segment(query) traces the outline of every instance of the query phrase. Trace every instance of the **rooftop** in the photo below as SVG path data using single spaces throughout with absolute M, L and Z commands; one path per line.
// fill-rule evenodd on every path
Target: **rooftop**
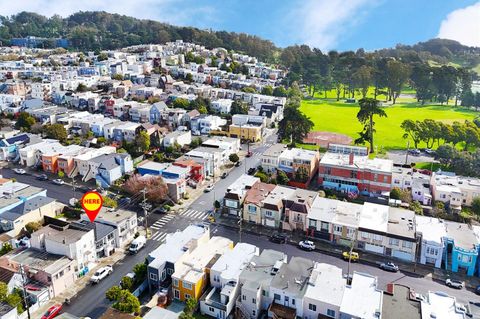
M 376 319 L 381 318 L 383 293 L 377 287 L 377 278 L 373 276 L 357 272 L 354 272 L 351 285 L 346 287 L 340 308 L 341 312 L 352 317 L 367 319 Z
M 136 212 L 128 210 L 122 209 L 113 210 L 109 208 L 104 207 L 103 206 L 97 216 L 96 221 L 101 222 L 105 222 L 109 223 L 118 224 L 127 219 L 131 218 L 132 216 L 136 216 Z M 82 213 L 81 218 L 84 220 L 89 220 L 87 215 Z
M 323 165 L 335 166 L 348 167 L 355 169 L 369 170 L 378 172 L 391 173 L 393 165 L 393 162 L 390 160 L 377 158 L 369 159 L 368 156 L 358 155 L 354 155 L 353 164 L 350 166 L 349 161 L 350 154 L 346 154 L 330 152 L 326 152 L 323 156 L 320 162 Z
M 286 148 L 288 147 L 284 144 L 277 143 L 279 144 L 274 144 L 268 148 L 265 152 L 263 152 L 262 156 L 266 156 L 278 158 Z
M 456 311 L 456 301 L 455 297 L 449 296 L 448 294 L 441 292 L 429 292 L 427 296 L 429 302 L 422 302 L 421 306 L 421 310 L 422 318 L 450 319 L 464 319 L 465 317 L 464 313 Z
M 383 314 L 386 318 L 397 319 L 421 319 L 421 311 L 420 302 L 411 298 L 411 293 L 409 288 L 405 286 L 395 284 L 390 286 L 392 290 L 391 292 L 384 292 L 383 297 L 383 302 L 382 306 Z
M 38 230 L 31 236 L 38 236 L 44 234 L 47 240 L 48 240 L 63 244 L 70 244 L 78 242 L 87 232 L 81 230 L 70 228 L 64 228 L 52 225 L 48 225 Z
M 39 208 L 43 207 L 57 200 L 47 197 L 41 196 L 37 196 L 32 198 L 25 201 L 0 215 L 0 219 L 4 219 L 14 221 L 21 216 Z
M 282 203 L 282 200 L 287 198 L 293 194 L 295 193 L 295 189 L 287 187 L 281 186 L 276 186 L 268 195 L 263 202 L 265 203 L 263 204 L 268 204 L 277 206 Z
M 239 279 L 244 285 L 245 288 L 256 291 L 260 287 L 264 287 L 268 288 L 276 272 L 274 269 L 278 270 L 283 263 L 286 262 L 287 256 L 282 252 L 269 249 L 264 249 L 259 256 L 254 256 L 247 267 L 240 273 Z
M 244 203 L 249 203 L 258 204 L 263 201 L 268 194 L 277 186 L 273 184 L 264 183 L 260 181 L 258 181 L 247 191 Z
M 360 216 L 360 220 L 359 227 L 370 230 L 374 230 L 374 231 L 386 233 L 388 229 L 389 206 L 376 204 L 368 202 L 364 202 L 362 212 Z
M 446 234 L 445 225 L 443 221 L 437 218 L 424 216 L 415 216 L 416 226 L 416 230 L 422 234 L 422 239 L 429 242 L 434 242 L 439 244 L 437 245 L 441 245 L 442 239 Z
M 251 188 L 254 184 L 260 180 L 258 177 L 252 176 L 246 174 L 242 174 L 238 179 L 227 188 L 227 192 L 232 193 L 243 195 L 247 192 L 247 190 Z
M 211 267 L 211 272 L 215 271 L 221 273 L 221 277 L 224 284 L 225 283 L 231 280 L 237 281 L 240 274 L 254 256 L 258 256 L 258 248 L 253 245 L 245 243 L 238 243 L 233 249 L 228 251 L 219 258 L 215 264 Z
M 343 298 L 346 280 L 343 278 L 342 269 L 333 265 L 322 263 L 316 263 L 310 278 L 308 286 L 306 290 L 304 298 L 319 300 L 323 303 L 340 306 Z M 324 288 L 328 286 L 328 290 Z
M 313 203 L 310 211 L 308 214 L 308 219 L 318 220 L 332 223 L 352 227 L 358 227 L 360 221 L 360 217 L 363 207 L 362 205 L 338 200 L 325 198 L 317 196 Z
M 311 273 L 314 268 L 315 262 L 311 260 L 301 257 L 295 257 L 297 256 L 291 258 L 290 262 L 287 264 L 283 264 L 277 274 L 273 279 L 271 283 L 271 287 L 283 290 L 287 292 L 291 296 L 302 297 L 307 289 L 310 276 Z
M 388 220 L 387 233 L 393 235 L 401 236 L 405 238 L 415 239 L 415 213 L 412 211 L 404 209 L 394 207 L 390 207 L 389 210 Z
M 150 170 L 162 171 L 169 167 L 172 164 L 168 163 L 160 163 L 148 160 L 145 160 L 137 165 L 137 168 L 140 168 Z
M 455 246 L 468 250 L 473 250 L 477 251 L 474 246 L 479 244 L 477 237 L 472 229 L 472 227 L 467 224 L 460 223 L 449 221 L 444 221 L 446 234 L 446 237 L 454 240 Z
M 16 254 L 15 253 L 11 255 L 10 259 L 18 264 L 22 264 L 29 267 L 29 271 L 44 271 L 50 274 L 54 274 L 71 264 L 72 261 L 65 256 L 53 254 L 34 249 L 32 248 L 28 248 Z

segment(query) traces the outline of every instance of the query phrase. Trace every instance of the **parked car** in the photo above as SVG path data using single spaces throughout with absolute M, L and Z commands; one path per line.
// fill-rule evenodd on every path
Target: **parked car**
M 17 174 L 22 175 L 26 174 L 26 171 L 24 169 L 20 168 L 14 168 L 13 171 Z
M 237 167 L 241 166 L 241 162 L 239 161 L 235 163 L 236 168 Z
M 132 241 L 129 248 L 129 252 L 132 254 L 134 254 L 138 253 L 138 251 L 144 247 L 146 243 L 146 237 L 144 236 L 139 236 Z
M 48 180 L 48 176 L 45 174 L 41 174 L 37 176 L 36 175 L 36 179 L 40 181 L 46 181 Z
M 445 282 L 445 284 L 449 287 L 457 289 L 462 289 L 463 287 L 463 282 L 461 281 L 448 278 L 447 278 Z
M 214 186 L 215 185 L 211 184 L 209 185 L 205 188 L 204 192 L 209 192 L 213 190 L 214 188 Z
M 135 275 L 135 274 L 136 273 L 131 272 L 127 273 L 124 277 L 127 277 L 132 279 L 133 282 L 136 276 Z M 120 286 L 122 285 L 122 281 L 120 281 L 118 285 Z
M 316 248 L 314 243 L 312 241 L 304 240 L 299 242 L 299 246 L 300 248 L 308 251 L 312 251 Z
M 61 179 L 55 179 L 51 181 L 53 182 L 53 183 L 57 185 L 63 185 L 65 182 Z
M 430 149 L 426 148 L 428 149 L 425 149 L 425 153 L 429 155 L 434 155 L 436 152 L 434 150 Z
M 253 167 L 248 170 L 248 175 L 254 175 L 256 172 L 256 168 Z
M 105 278 L 113 272 L 113 270 L 112 266 L 108 265 L 104 267 L 102 267 L 96 271 L 92 277 L 90 279 L 91 282 L 95 284 L 99 282 Z
M 225 179 L 228 175 L 227 171 L 226 173 L 225 171 L 221 176 L 222 179 Z
M 288 238 L 286 234 L 280 233 L 275 233 L 271 236 L 270 237 L 270 241 L 272 242 L 281 244 L 286 243 Z
M 421 155 L 421 154 L 420 150 L 416 149 L 411 149 L 407 151 L 409 152 L 408 153 L 412 155 L 417 156 Z
M 49 308 L 48 309 L 42 317 L 42 319 L 51 319 L 59 315 L 59 314 L 62 309 L 62 305 L 61 304 L 58 304 L 54 305 Z
M 342 254 L 343 259 L 347 261 L 350 260 L 353 262 L 357 262 L 359 259 L 359 254 L 357 252 L 351 251 L 353 252 L 348 251 L 344 251 Z
M 168 213 L 168 209 L 164 206 L 161 206 L 156 208 L 151 212 L 153 213 L 157 213 L 164 214 Z
M 379 266 L 380 269 L 387 271 L 394 272 L 398 272 L 399 268 L 399 267 L 392 262 L 387 262 L 385 263 L 381 263 Z

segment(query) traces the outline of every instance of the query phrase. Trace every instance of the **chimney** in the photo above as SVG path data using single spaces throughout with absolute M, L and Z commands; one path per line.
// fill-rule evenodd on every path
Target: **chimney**
M 349 154 L 349 165 L 353 165 L 354 159 L 354 154 L 353 152 Z

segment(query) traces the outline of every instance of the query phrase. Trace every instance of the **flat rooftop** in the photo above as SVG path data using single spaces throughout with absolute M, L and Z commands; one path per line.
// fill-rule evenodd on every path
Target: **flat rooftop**
M 333 223 L 350 227 L 358 227 L 363 206 L 359 204 L 341 201 L 317 196 L 313 202 L 307 218 L 311 219 Z
M 390 160 L 377 158 L 369 159 L 368 156 L 358 155 L 354 155 L 353 164 L 349 164 L 349 159 L 350 155 L 348 154 L 335 153 L 331 152 L 326 152 L 320 160 L 320 164 L 329 166 L 344 167 L 348 167 L 352 169 L 359 170 L 369 170 L 377 172 L 386 173 L 392 173 L 393 162 Z
M 287 145 L 279 143 L 275 144 L 274 144 L 268 148 L 265 152 L 263 152 L 262 156 L 275 157 L 279 157 L 286 148 L 287 150 Z
M 382 309 L 382 303 L 383 295 L 382 291 L 377 288 L 377 278 L 373 276 L 361 273 L 354 272 L 351 285 L 345 287 L 344 295 L 341 303 L 340 310 L 341 312 L 356 318 L 371 319 L 377 319 L 381 317 Z
M 271 283 L 271 287 L 277 288 L 282 290 L 287 291 L 289 296 L 295 296 L 299 297 L 303 296 L 308 286 L 309 279 L 311 273 L 314 268 L 315 262 L 309 259 L 304 258 L 295 256 L 291 258 L 290 262 L 287 264 L 283 264 L 277 274 L 273 279 Z
M 465 319 L 465 316 L 463 312 L 461 313 L 456 311 L 456 301 L 455 297 L 449 296 L 448 294 L 441 292 L 429 292 L 427 296 L 429 302 L 422 302 L 421 307 L 422 318 L 450 319 Z
M 415 216 L 416 224 L 416 230 L 422 234 L 422 238 L 426 241 L 438 243 L 439 246 L 442 242 L 442 238 L 446 235 L 445 223 L 441 220 L 437 218 L 424 216 Z
M 11 260 L 17 263 L 25 265 L 32 269 L 37 270 L 41 270 L 51 274 L 53 274 L 63 269 L 71 263 L 72 261 L 65 256 L 53 254 L 31 248 L 28 248 L 16 254 L 11 255 Z
M 410 290 L 409 288 L 401 285 L 392 285 L 393 289 L 392 293 L 384 292 L 383 297 L 383 302 L 382 309 L 384 318 L 395 319 L 421 319 L 421 311 L 420 302 L 416 300 L 412 300 Z
M 363 203 L 363 207 L 360 219 L 359 227 L 380 232 L 386 233 L 388 229 L 388 221 L 389 211 L 390 207 L 385 205 L 381 205 L 368 202 Z
M 326 304 L 334 305 L 339 307 L 342 301 L 345 288 L 346 281 L 343 277 L 343 272 L 341 268 L 333 265 L 322 263 L 316 263 L 310 278 L 308 286 L 305 293 L 304 298 L 307 298 L 320 301 Z M 328 290 L 324 288 L 328 286 Z
M 258 254 L 258 248 L 253 245 L 245 243 L 238 243 L 233 249 L 228 251 L 220 257 L 217 261 L 211 268 L 211 272 L 214 271 L 219 272 L 222 279 L 226 281 L 231 280 L 237 281 L 239 276 L 242 271 L 249 263 L 252 258 Z
M 466 224 L 448 221 L 444 221 L 446 234 L 446 237 L 454 239 L 455 246 L 468 250 L 476 250 L 474 246 L 479 244 L 477 237 L 474 232 L 472 227 Z
M 390 234 L 400 236 L 406 238 L 415 239 L 415 212 L 408 210 L 394 207 L 390 207 L 389 210 L 387 231 L 389 235 Z

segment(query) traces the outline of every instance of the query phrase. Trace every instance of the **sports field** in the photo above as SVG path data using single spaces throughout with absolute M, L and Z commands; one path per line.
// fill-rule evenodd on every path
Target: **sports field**
M 479 113 L 471 110 L 467 110 L 459 107 L 455 108 L 450 105 L 434 105 L 422 106 L 414 102 L 406 103 L 399 99 L 400 104 L 393 106 L 384 107 L 388 118 L 374 118 L 376 132 L 375 137 L 375 147 L 387 149 L 401 149 L 406 148 L 407 141 L 403 138 L 404 131 L 399 127 L 403 121 L 407 119 L 417 120 L 432 119 L 450 123 L 457 121 L 462 122 L 466 119 L 473 120 Z M 348 135 L 355 139 L 363 127 L 357 120 L 356 115 L 359 109 L 358 104 L 349 104 L 342 101 L 337 102 L 333 99 L 318 99 L 314 100 L 303 100 L 300 110 L 310 117 L 315 124 L 313 130 L 318 131 L 327 131 L 341 133 Z M 418 147 L 426 147 L 422 142 Z

